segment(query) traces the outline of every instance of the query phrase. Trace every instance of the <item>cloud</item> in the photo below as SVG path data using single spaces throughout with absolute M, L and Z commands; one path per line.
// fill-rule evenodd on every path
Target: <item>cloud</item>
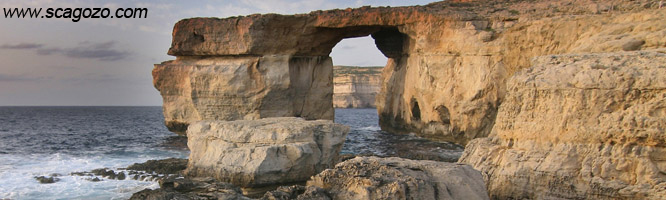
M 45 55 L 60 54 L 70 58 L 95 59 L 102 61 L 113 61 L 122 60 L 130 56 L 130 53 L 127 51 L 123 51 L 112 49 L 116 42 L 112 41 L 100 43 L 86 42 L 88 41 L 80 43 L 77 47 L 71 48 L 41 48 L 36 50 L 39 55 Z
M 14 45 L 8 44 L 0 45 L 0 49 L 35 49 L 40 48 L 45 45 L 41 44 L 31 43 L 20 43 Z
M 116 83 L 125 82 L 129 82 L 119 76 L 118 76 L 110 74 L 103 74 L 87 73 L 82 76 L 80 76 L 64 79 L 62 81 L 67 83 L 78 84 L 92 83 L 113 82 L 118 82 Z
M 29 81 L 34 81 L 39 80 L 50 79 L 53 77 L 32 77 L 24 75 L 18 75 L 4 74 L 0 74 L 0 82 L 10 82 Z

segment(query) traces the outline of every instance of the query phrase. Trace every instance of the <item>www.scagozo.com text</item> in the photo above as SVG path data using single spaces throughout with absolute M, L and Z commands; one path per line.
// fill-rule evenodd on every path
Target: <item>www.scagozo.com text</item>
M 148 8 L 117 8 L 113 10 L 109 8 L 3 8 L 5 18 L 42 18 L 49 19 L 53 18 L 60 19 L 70 19 L 74 22 L 78 22 L 82 19 L 109 18 L 148 18 Z

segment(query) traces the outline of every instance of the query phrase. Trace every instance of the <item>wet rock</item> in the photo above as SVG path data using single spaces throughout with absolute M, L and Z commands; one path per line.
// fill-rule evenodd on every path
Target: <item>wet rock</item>
M 130 199 L 139 200 L 149 199 L 154 200 L 169 200 L 176 199 L 180 200 L 199 199 L 209 199 L 232 200 L 247 200 L 251 199 L 241 195 L 241 189 L 229 183 L 219 182 L 211 178 L 195 178 L 191 179 L 170 177 L 159 181 L 160 185 L 160 189 L 146 189 L 133 194 Z
M 97 177 L 93 177 L 95 178 L 87 178 L 86 180 L 93 182 L 98 182 L 103 180 Z
M 93 174 L 99 176 L 105 177 L 110 179 L 114 179 L 116 178 L 116 174 L 113 170 L 109 170 L 106 168 L 101 168 L 99 169 L 95 169 L 90 172 Z
M 180 174 L 182 170 L 186 169 L 188 160 L 187 159 L 169 158 L 170 159 L 156 160 L 150 160 L 143 163 L 136 163 L 132 165 L 127 168 L 129 170 L 144 171 L 148 173 L 169 174 Z
M 60 180 L 59 178 L 44 176 L 35 176 L 37 177 L 33 177 L 38 181 L 39 181 L 39 183 L 43 184 L 47 184 L 54 183 Z
M 116 177 L 118 180 L 125 180 L 126 178 L 126 176 L 124 172 L 119 172 Z
M 73 172 L 71 173 L 70 174 L 70 175 L 75 176 L 93 176 L 95 175 L 89 172 Z

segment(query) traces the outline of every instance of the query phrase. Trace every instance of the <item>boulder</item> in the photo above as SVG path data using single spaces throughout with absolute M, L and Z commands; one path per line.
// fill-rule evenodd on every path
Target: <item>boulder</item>
M 666 193 L 666 57 L 666 49 L 659 49 L 650 51 L 558 55 L 538 57 L 533 62 L 533 66 L 518 73 L 508 81 L 506 98 L 500 107 L 490 138 L 475 139 L 467 145 L 460 161 L 473 166 L 484 174 L 490 196 L 496 199 L 666 199 Z
M 317 192 L 322 196 L 329 195 L 331 199 L 423 199 L 488 199 L 488 195 L 480 172 L 475 170 L 469 165 L 431 161 L 423 161 L 411 160 L 394 157 L 387 158 L 369 157 L 358 157 L 338 164 L 332 169 L 328 169 L 317 175 L 307 182 L 308 190 L 313 191 L 319 191 L 315 188 L 322 188 L 324 192 Z
M 287 117 L 283 118 L 268 118 L 256 120 L 221 121 L 203 121 L 192 124 L 187 131 L 188 139 L 188 145 L 191 151 L 187 168 L 185 172 L 188 176 L 201 177 L 213 177 L 220 181 L 229 182 L 247 189 L 264 187 L 282 184 L 306 181 L 309 177 L 334 166 L 349 129 L 349 127 L 326 120 L 307 121 L 300 118 Z

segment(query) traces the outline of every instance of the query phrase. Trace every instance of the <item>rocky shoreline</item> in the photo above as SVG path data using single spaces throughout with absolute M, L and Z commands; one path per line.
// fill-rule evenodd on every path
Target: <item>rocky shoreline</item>
M 156 200 L 167 199 L 260 199 L 264 200 L 285 199 L 388 199 L 399 197 L 410 199 L 489 199 L 480 173 L 467 165 L 430 161 L 418 161 L 392 157 L 388 158 L 370 157 L 361 156 L 342 161 L 334 167 L 312 177 L 306 183 L 280 186 L 276 189 L 253 196 L 245 196 L 241 188 L 233 184 L 219 181 L 210 177 L 187 177 L 167 176 L 167 178 L 159 179 L 160 189 L 146 189 L 134 194 L 130 199 L 152 199 Z M 171 163 L 171 161 L 149 161 L 150 163 Z M 163 164 L 152 165 L 157 166 L 167 166 Z
M 296 15 L 260 14 L 226 19 L 208 18 L 183 19 L 175 25 L 170 53 L 178 59 L 157 64 L 153 70 L 154 84 L 162 96 L 165 122 L 170 131 L 186 136 L 191 154 L 183 178 L 162 178 L 160 189 L 138 192 L 135 198 L 266 199 L 650 199 L 666 198 L 666 135 L 664 131 L 666 124 L 666 12 L 652 0 L 577 1 L 573 0 L 538 1 L 516 0 L 485 1 L 479 0 L 452 0 L 411 7 L 389 7 L 320 11 Z M 467 145 L 459 163 L 449 163 L 395 158 L 357 157 L 338 163 L 340 149 L 350 128 L 333 122 L 333 66 L 329 54 L 333 46 L 342 39 L 368 35 L 373 36 L 377 47 L 389 60 L 381 76 L 382 85 L 376 103 L 381 129 Z

